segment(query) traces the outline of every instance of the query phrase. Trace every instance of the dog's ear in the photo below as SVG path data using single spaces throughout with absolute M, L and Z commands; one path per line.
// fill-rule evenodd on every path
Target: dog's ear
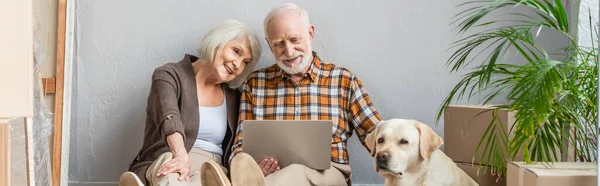
M 380 128 L 383 121 L 381 121 L 377 123 L 375 127 L 373 127 L 372 131 L 368 134 L 365 140 L 365 142 L 367 146 L 369 149 L 371 156 L 374 156 L 376 152 L 376 148 L 377 136 L 379 132 L 379 128 Z
M 440 136 L 435 133 L 431 127 L 425 124 L 415 121 L 415 125 L 418 130 L 419 130 L 420 134 L 420 145 L 419 143 L 420 152 L 421 156 L 426 160 L 430 158 L 431 154 L 437 150 L 442 144 L 443 146 L 443 140 Z

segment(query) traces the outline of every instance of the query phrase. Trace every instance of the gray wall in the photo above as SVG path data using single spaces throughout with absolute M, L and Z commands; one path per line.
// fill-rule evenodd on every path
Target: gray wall
M 184 0 L 174 1 L 156 1 L 132 0 L 124 1 L 100 0 L 77 1 L 76 14 L 76 36 L 74 94 L 71 130 L 69 180 L 73 183 L 115 183 L 140 147 L 145 116 L 144 112 L 152 70 L 165 63 L 180 60 L 185 53 L 195 54 L 200 38 L 212 26 L 223 19 L 237 19 L 251 26 L 263 38 L 262 21 L 269 9 L 283 1 L 276 0 L 246 1 L 233 0 L 211 1 Z M 437 133 L 443 136 L 443 121 L 438 127 L 434 123 L 434 117 L 441 102 L 456 82 L 460 79 L 459 75 L 449 74 L 444 62 L 450 53 L 446 50 L 456 36 L 449 26 L 449 18 L 459 11 L 454 8 L 461 0 L 435 0 L 401 1 L 393 0 L 371 1 L 343 0 L 315 1 L 304 0 L 296 3 L 307 10 L 316 29 L 316 38 L 313 47 L 323 59 L 348 68 L 362 80 L 376 107 L 385 120 L 394 117 L 416 119 L 431 125 Z M 374 172 L 372 160 L 363 146 L 353 137 L 350 141 L 350 154 L 354 183 L 383 183 L 382 179 Z M 542 33 L 543 44 L 558 48 L 566 42 Z M 274 63 L 268 49 L 263 40 L 264 52 L 259 67 L 264 67 Z
M 598 29 L 599 14 L 599 10 L 600 2 L 597 0 L 581 0 L 579 8 L 579 14 L 578 33 L 578 37 L 577 37 L 579 45 L 588 47 L 592 47 L 592 45 L 598 48 L 598 44 L 592 41 L 591 34 L 600 32 Z M 591 31 L 595 29 L 595 31 Z M 597 39 L 599 38 L 594 38 Z

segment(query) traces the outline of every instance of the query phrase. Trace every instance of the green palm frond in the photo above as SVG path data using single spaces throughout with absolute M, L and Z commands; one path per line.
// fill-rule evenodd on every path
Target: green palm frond
M 535 161 L 546 163 L 557 161 L 564 161 L 568 146 L 576 147 L 575 157 L 580 161 L 592 161 L 596 151 L 597 122 L 598 50 L 595 46 L 588 48 L 579 46 L 569 32 L 570 23 L 565 8 L 560 0 L 476 0 L 457 5 L 464 10 L 454 16 L 452 24 L 460 35 L 467 35 L 452 43 L 451 49 L 455 52 L 446 60 L 451 72 L 468 71 L 454 87 L 441 104 L 436 120 L 438 124 L 446 108 L 455 100 L 476 98 L 484 94 L 481 104 L 487 104 L 499 96 L 506 95 L 507 103 L 485 112 L 492 112 L 494 116 L 478 144 L 477 150 L 474 155 L 482 154 L 480 161 L 489 162 L 491 174 L 505 175 L 507 162 L 522 156 L 527 163 Z M 543 30 L 554 30 L 570 41 L 569 45 L 563 50 L 550 52 L 538 44 L 535 37 Z M 510 128 L 504 128 L 495 114 L 498 109 L 505 109 L 515 113 L 515 122 L 509 124 Z M 523 63 L 502 61 L 508 50 L 514 51 L 523 58 Z M 516 10 L 499 19 L 489 15 L 500 10 Z M 591 32 L 592 41 L 597 41 L 599 32 Z M 484 171 L 488 171 L 484 165 Z

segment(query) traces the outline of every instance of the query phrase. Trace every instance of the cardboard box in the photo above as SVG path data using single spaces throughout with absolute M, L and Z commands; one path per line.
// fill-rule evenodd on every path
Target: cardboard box
M 484 172 L 484 168 L 483 166 L 480 170 L 478 175 L 477 170 L 480 166 L 469 164 L 471 163 L 465 163 L 455 162 L 458 167 L 464 171 L 474 180 L 480 185 L 478 186 L 506 186 L 506 178 L 500 178 L 496 175 L 492 175 L 490 171 Z
M 597 185 L 597 164 L 593 162 L 555 162 L 549 168 L 547 165 L 539 163 L 533 164 L 527 164 L 523 162 L 510 162 L 507 167 L 507 185 L 514 186 L 551 186 L 574 185 L 578 186 Z
M 577 170 L 567 169 L 547 169 L 531 168 L 526 170 L 523 175 L 524 185 L 527 186 L 566 186 L 570 185 L 581 186 L 597 186 L 597 169 L 581 169 Z
M 464 105 L 451 105 L 446 110 L 444 114 L 444 151 L 446 155 L 456 162 L 472 163 L 472 159 L 474 164 L 490 164 L 485 160 L 481 162 L 479 161 L 484 150 L 485 142 L 483 143 L 474 159 L 473 158 L 479 142 L 493 118 L 493 111 L 490 111 L 494 106 Z M 495 124 L 501 124 L 506 131 L 509 131 L 515 122 L 515 113 L 502 108 L 497 113 L 499 121 Z M 570 143 L 568 150 L 568 156 L 567 161 L 571 162 L 575 162 L 575 147 Z M 508 153 L 505 153 L 507 161 L 524 161 L 523 156 L 521 152 L 512 160 L 508 158 Z M 560 157 L 560 148 L 556 146 L 557 157 Z M 507 132 L 510 140 L 515 134 Z M 571 131 L 571 136 L 575 135 L 574 125 Z M 496 134 L 501 134 L 497 132 Z
M 494 107 L 490 106 L 460 105 L 451 105 L 445 110 L 444 117 L 444 151 L 446 155 L 456 162 L 460 162 L 471 163 L 479 142 L 493 118 L 493 112 L 491 111 L 481 113 Z M 499 120 L 507 131 L 508 131 L 514 122 L 514 113 L 510 112 L 507 110 L 500 110 L 498 113 Z M 478 164 L 484 149 L 483 150 L 484 143 L 472 163 Z M 523 160 L 522 156 L 517 156 L 514 160 L 519 161 Z M 488 162 L 484 160 L 481 164 L 488 164 Z M 508 137 L 512 137 L 510 133 Z

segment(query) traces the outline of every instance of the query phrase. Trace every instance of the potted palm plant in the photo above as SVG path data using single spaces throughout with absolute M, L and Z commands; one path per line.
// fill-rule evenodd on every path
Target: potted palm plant
M 506 95 L 507 102 L 485 112 L 495 112 L 503 108 L 515 113 L 515 122 L 508 125 L 512 128 L 505 129 L 495 120 L 490 122 L 478 145 L 476 153 L 482 153 L 482 159 L 489 159 L 492 174 L 505 175 L 507 161 L 513 160 L 518 153 L 523 153 L 525 162 L 548 162 L 565 161 L 568 145 L 575 146 L 577 150 L 575 155 L 578 161 L 593 161 L 596 154 L 598 82 L 597 64 L 598 50 L 597 46 L 588 47 L 580 46 L 569 31 L 576 23 L 568 22 L 569 18 L 563 2 L 559 0 L 552 1 L 544 0 L 477 0 L 459 5 L 466 10 L 457 14 L 453 23 L 460 34 L 469 33 L 453 43 L 453 53 L 446 62 L 451 68 L 451 72 L 468 71 L 449 93 L 438 110 L 437 121 L 442 117 L 445 110 L 454 100 L 484 97 L 479 104 L 485 105 L 498 96 Z M 568 46 L 558 51 L 549 51 L 536 41 L 538 32 L 548 30 L 555 31 L 569 40 Z M 490 13 L 500 10 L 515 7 L 531 10 L 532 14 L 512 13 L 503 19 L 490 17 Z M 519 64 L 504 62 L 502 57 L 509 49 L 513 50 L 525 60 Z M 468 63 L 475 62 L 479 55 L 488 56 L 480 64 L 476 64 L 474 68 Z M 597 43 L 598 31 L 594 29 L 590 37 Z M 513 134 L 510 138 L 507 131 Z

